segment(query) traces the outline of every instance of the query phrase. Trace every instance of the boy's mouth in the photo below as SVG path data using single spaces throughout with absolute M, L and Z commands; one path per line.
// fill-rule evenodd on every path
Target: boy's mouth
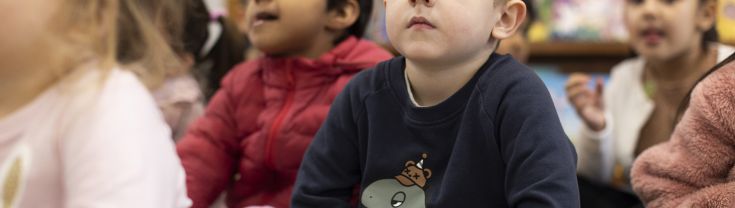
M 425 18 L 423 17 L 417 16 L 415 17 L 414 17 L 410 20 L 408 25 L 407 28 L 427 29 L 434 29 L 435 27 L 434 25 Z
M 259 12 L 254 16 L 253 20 L 254 18 L 252 25 L 254 27 L 258 26 L 267 22 L 275 21 L 279 19 L 278 15 L 274 13 L 268 12 Z
M 641 31 L 640 34 L 646 44 L 651 46 L 655 46 L 659 44 L 663 39 L 665 35 L 664 31 L 661 30 L 656 28 L 648 28 L 646 29 Z

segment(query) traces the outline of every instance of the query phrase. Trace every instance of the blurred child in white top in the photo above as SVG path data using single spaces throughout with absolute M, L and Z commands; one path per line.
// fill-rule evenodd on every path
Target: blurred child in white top
M 3 207 L 187 207 L 191 204 L 186 195 L 183 170 L 176 155 L 169 131 L 147 88 L 155 85 L 165 73 L 158 70 L 173 67 L 177 59 L 166 42 L 166 37 L 154 23 L 162 20 L 141 10 L 140 1 L 34 0 L 15 1 L 3 0 L 0 4 L 0 24 L 4 27 L 0 37 L 0 150 L 0 202 Z M 126 40 L 128 50 L 120 51 L 122 37 Z
M 626 0 L 624 4 L 624 21 L 630 34 L 629 44 L 638 56 L 624 61 L 612 69 L 610 83 L 603 88 L 602 79 L 594 80 L 587 75 L 579 74 L 572 75 L 567 84 L 567 95 L 585 124 L 576 141 L 579 158 L 579 171 L 580 175 L 618 191 L 631 193 L 629 173 L 634 158 L 649 147 L 668 140 L 674 128 L 676 113 L 681 102 L 698 79 L 710 68 L 733 52 L 731 47 L 717 44 L 716 21 L 716 0 Z

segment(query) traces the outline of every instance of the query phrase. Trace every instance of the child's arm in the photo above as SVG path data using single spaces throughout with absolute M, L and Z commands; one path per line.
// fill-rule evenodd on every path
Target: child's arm
M 632 184 L 635 191 L 645 203 L 649 207 L 735 207 L 735 170 L 732 165 L 735 160 L 735 116 L 735 91 L 732 90 L 735 85 L 735 75 L 729 70 L 729 74 L 714 74 L 704 81 L 697 87 L 692 96 L 691 105 L 674 132 L 670 141 L 653 147 L 642 153 L 635 162 L 632 171 Z
M 350 98 L 349 85 L 335 100 L 331 107 L 328 117 L 316 135 L 305 155 L 298 174 L 298 178 L 294 188 L 291 206 L 295 208 L 306 207 L 350 207 L 349 201 L 353 194 L 353 189 L 359 183 L 360 173 L 357 146 L 357 131 L 352 109 L 355 105 L 349 100 L 357 100 Z
M 578 173 L 580 175 L 597 182 L 608 183 L 612 176 L 614 164 L 613 157 L 610 157 L 609 154 L 605 154 L 605 151 L 611 151 L 611 137 L 610 133 L 611 129 L 607 128 L 604 133 L 593 132 L 585 127 L 581 127 L 580 132 L 574 140 L 574 142 L 578 155 Z
M 235 114 L 236 99 L 232 94 L 233 72 L 229 76 L 225 77 L 222 87 L 215 95 L 208 105 L 205 114 L 192 124 L 186 134 L 177 144 L 177 150 L 186 171 L 186 178 L 188 194 L 194 203 L 194 207 L 208 207 L 221 193 L 232 179 L 235 169 L 235 165 L 240 153 Z
M 186 196 L 185 174 L 174 148 L 169 129 L 152 100 L 147 97 L 148 91 L 141 85 L 137 88 L 126 85 L 118 85 L 135 79 L 131 74 L 129 78 L 113 78 L 112 84 L 106 87 L 111 94 L 102 94 L 97 104 L 91 108 L 85 106 L 83 116 L 70 124 L 70 128 L 63 128 L 64 136 L 57 142 L 47 144 L 58 146 L 63 173 L 58 176 L 63 178 L 64 193 L 65 201 L 58 207 L 131 207 L 150 208 L 173 207 L 188 207 L 192 204 Z M 109 77 L 119 76 L 116 74 Z
M 604 120 L 604 127 L 597 132 L 585 124 L 581 125 L 579 131 L 573 140 L 579 157 L 578 166 L 578 173 L 583 176 L 598 182 L 608 183 L 612 176 L 614 164 L 614 159 L 611 155 L 613 138 L 612 139 L 613 122 L 611 109 L 616 103 L 612 103 L 617 92 L 619 81 L 625 79 L 614 77 L 618 79 L 612 79 L 608 86 L 604 87 L 601 78 L 596 79 L 595 95 L 585 95 L 595 97 L 595 103 L 602 102 L 602 113 Z M 592 82 L 592 77 L 587 76 L 584 78 L 575 78 L 583 80 L 583 87 L 587 88 L 589 83 Z M 574 82 L 575 75 L 572 75 L 569 82 Z M 572 97 L 569 95 L 569 102 L 574 102 Z M 578 109 L 577 115 L 582 117 Z M 581 99 L 579 94 L 576 99 Z M 595 115 L 600 117 L 600 114 Z M 568 93 L 570 90 L 568 86 Z
M 576 154 L 573 146 L 564 132 L 560 123 L 548 91 L 541 80 L 529 70 L 521 70 L 505 78 L 511 82 L 510 87 L 505 92 L 497 112 L 496 117 L 501 150 L 503 158 L 506 163 L 506 193 L 508 204 L 512 207 L 551 207 L 568 208 L 579 207 L 579 194 L 576 175 Z

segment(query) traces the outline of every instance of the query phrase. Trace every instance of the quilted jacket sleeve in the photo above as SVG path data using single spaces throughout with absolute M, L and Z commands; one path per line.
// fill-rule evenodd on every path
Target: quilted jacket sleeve
M 239 138 L 242 138 L 238 131 L 236 115 L 238 100 L 240 96 L 233 85 L 238 75 L 236 69 L 222 80 L 222 87 L 218 90 L 209 103 L 203 116 L 197 119 L 189 128 L 186 134 L 177 144 L 177 150 L 187 175 L 186 179 L 188 191 L 188 195 L 194 203 L 194 207 L 208 207 L 220 194 L 231 180 L 236 169 L 236 163 L 240 157 Z

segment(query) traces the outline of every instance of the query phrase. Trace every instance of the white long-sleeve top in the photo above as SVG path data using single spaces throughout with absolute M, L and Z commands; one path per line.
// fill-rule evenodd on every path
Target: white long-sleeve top
M 614 187 L 627 191 L 631 191 L 629 182 L 630 170 L 635 157 L 634 152 L 639 138 L 640 132 L 654 110 L 654 102 L 646 95 L 642 81 L 645 63 L 644 59 L 637 57 L 624 61 L 613 68 L 609 83 L 605 87 L 603 96 L 606 118 L 606 126 L 604 130 L 596 132 L 583 125 L 574 143 L 578 152 L 578 173 L 591 179 L 600 182 L 610 184 Z M 724 45 L 718 45 L 717 62 L 722 61 L 734 52 L 735 48 Z
M 8 116 L 0 118 L 0 201 L 3 207 L 27 207 L 32 208 L 59 207 L 117 207 L 160 208 L 187 207 L 191 204 L 186 195 L 185 174 L 176 154 L 170 131 L 148 91 L 131 72 L 114 69 L 103 78 L 98 70 L 86 70 L 76 81 L 58 83 L 47 90 L 30 103 Z

